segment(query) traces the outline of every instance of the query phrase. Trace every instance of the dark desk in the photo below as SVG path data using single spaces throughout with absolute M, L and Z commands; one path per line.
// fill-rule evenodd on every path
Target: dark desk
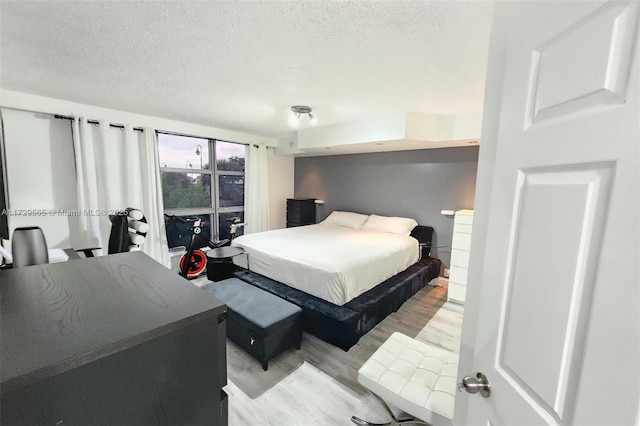
M 226 383 L 225 327 L 224 314 L 226 307 L 217 300 L 140 252 L 136 252 L 13 269 L 0 272 L 0 333 L 1 425 L 24 424 L 78 425 L 95 424 L 226 424 L 226 396 L 221 389 Z

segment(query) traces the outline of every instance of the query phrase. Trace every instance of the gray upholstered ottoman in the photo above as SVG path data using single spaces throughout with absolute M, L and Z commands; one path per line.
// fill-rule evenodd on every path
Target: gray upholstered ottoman
M 302 332 L 301 316 L 302 312 L 301 308 L 266 291 L 262 290 L 236 278 L 231 278 L 222 281 L 206 284 L 203 289 L 223 302 L 227 305 L 227 336 L 251 355 L 260 361 L 264 370 L 268 370 L 268 361 L 285 350 L 292 347 L 300 348 Z

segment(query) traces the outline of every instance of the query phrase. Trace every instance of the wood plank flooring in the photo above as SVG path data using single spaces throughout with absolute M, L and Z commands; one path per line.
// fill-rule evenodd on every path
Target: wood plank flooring
M 463 307 L 446 301 L 446 288 L 427 286 L 411 298 L 396 312 L 389 316 L 361 339 L 356 345 L 346 352 L 306 333 L 303 334 L 301 350 L 290 349 L 269 362 L 269 371 L 263 371 L 259 363 L 232 342 L 227 341 L 228 384 L 224 389 L 229 395 L 229 424 L 233 426 L 256 425 L 351 425 L 350 418 L 354 414 L 369 421 L 384 422 L 389 418 L 379 400 L 357 382 L 357 371 L 368 358 L 395 330 L 419 340 L 438 346 L 452 352 L 458 352 L 462 322 Z M 198 286 L 207 283 L 206 279 L 193 280 Z

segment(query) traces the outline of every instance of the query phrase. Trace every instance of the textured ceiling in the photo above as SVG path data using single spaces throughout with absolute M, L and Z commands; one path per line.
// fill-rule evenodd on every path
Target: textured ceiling
M 481 1 L 408 1 L 218 2 L 74 1 L 56 2 L 0 1 L 0 87 L 7 89 L 138 113 L 283 138 L 291 136 L 288 108 L 296 103 L 310 105 L 319 119 L 319 125 L 353 120 L 388 112 L 455 113 L 482 109 L 482 104 L 492 3 Z

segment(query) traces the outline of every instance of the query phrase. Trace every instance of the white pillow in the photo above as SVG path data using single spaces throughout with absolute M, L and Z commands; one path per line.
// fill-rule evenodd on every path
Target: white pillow
M 367 220 L 369 216 L 352 212 L 337 211 L 333 211 L 325 220 L 320 223 L 326 224 L 330 224 L 357 229 L 359 229 Z
M 365 230 L 398 234 L 410 235 L 410 233 L 418 224 L 414 219 L 399 217 L 388 217 L 375 215 L 371 214 L 368 218 L 364 225 L 359 229 Z

